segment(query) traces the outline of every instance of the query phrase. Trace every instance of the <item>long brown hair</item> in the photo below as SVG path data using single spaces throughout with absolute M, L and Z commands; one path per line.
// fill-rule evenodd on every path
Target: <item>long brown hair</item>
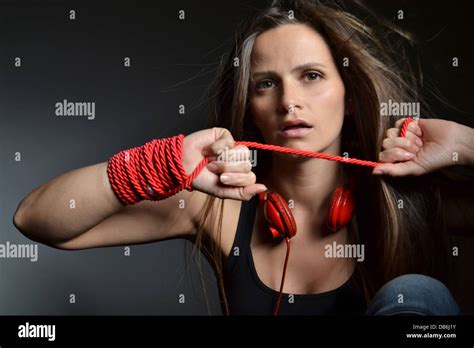
M 376 21 L 376 16 L 371 16 L 369 9 L 355 2 L 356 7 L 350 13 L 340 1 L 302 1 L 276 1 L 268 8 L 257 13 L 241 26 L 237 32 L 232 50 L 222 62 L 217 77 L 211 87 L 208 127 L 226 127 L 236 140 L 247 140 L 264 142 L 260 133 L 253 123 L 249 110 L 250 57 L 255 38 L 261 33 L 281 25 L 301 23 L 310 26 L 324 38 L 331 51 L 345 86 L 347 98 L 351 100 L 351 114 L 345 117 L 342 133 L 342 151 L 356 158 L 377 161 L 385 133 L 400 117 L 381 117 L 380 104 L 389 100 L 401 102 L 420 102 L 423 118 L 432 116 L 419 93 L 420 86 L 403 47 L 398 44 L 390 46 L 388 41 L 412 43 L 410 36 L 385 22 Z M 430 175 L 419 177 L 391 178 L 371 175 L 370 169 L 346 165 L 344 170 L 354 176 L 359 184 L 356 193 L 356 216 L 349 231 L 351 240 L 365 245 L 365 261 L 357 263 L 356 271 L 367 301 L 371 299 L 380 286 L 396 276 L 408 273 L 422 273 L 444 280 L 443 254 L 445 255 L 439 193 L 435 178 Z M 225 295 L 222 270 L 225 259 L 219 244 L 222 230 L 222 217 L 225 200 L 221 200 L 217 236 L 217 240 L 209 240 L 204 233 L 204 224 L 210 215 L 214 216 L 213 207 L 217 198 L 208 196 L 195 242 L 195 246 L 207 255 L 216 274 L 222 303 L 228 315 L 229 309 Z M 257 151 L 258 164 L 255 170 L 257 181 L 269 170 L 269 152 Z M 376 33 L 353 13 L 370 13 L 364 20 L 372 19 L 381 29 Z

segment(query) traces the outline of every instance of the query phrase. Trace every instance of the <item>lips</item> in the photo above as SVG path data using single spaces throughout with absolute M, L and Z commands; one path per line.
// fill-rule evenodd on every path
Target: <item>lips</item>
M 302 128 L 310 128 L 312 127 L 308 126 L 300 124 L 301 125 L 293 125 L 284 127 L 283 130 L 295 129 Z
M 304 125 L 297 125 L 295 126 L 287 126 L 282 130 L 278 132 L 282 137 L 287 138 L 300 138 L 305 136 L 313 131 L 314 129 L 313 127 L 309 127 Z
M 308 128 L 312 128 L 312 125 L 306 121 L 298 118 L 299 119 L 289 120 L 285 122 L 284 122 L 283 126 L 281 129 L 281 131 L 283 131 L 291 129 Z

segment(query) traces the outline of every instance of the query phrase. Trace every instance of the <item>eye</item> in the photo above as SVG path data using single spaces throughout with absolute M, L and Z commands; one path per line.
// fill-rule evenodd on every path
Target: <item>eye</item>
M 315 71 L 309 71 L 304 74 L 305 78 L 309 81 L 314 81 L 319 80 L 322 76 L 319 72 Z
M 258 90 L 261 90 L 270 88 L 274 86 L 274 84 L 272 80 L 266 79 L 267 80 L 263 80 L 257 83 L 255 87 L 257 91 Z

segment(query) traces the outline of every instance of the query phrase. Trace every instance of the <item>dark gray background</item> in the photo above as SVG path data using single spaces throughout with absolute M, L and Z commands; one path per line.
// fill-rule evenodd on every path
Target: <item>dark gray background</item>
M 206 126 L 205 90 L 214 75 L 220 55 L 225 53 L 233 34 L 236 23 L 269 1 L 206 1 L 141 2 L 3 1 L 0 7 L 0 243 L 31 243 L 12 225 L 12 217 L 20 200 L 36 187 L 57 176 L 73 169 L 105 161 L 120 150 L 142 144 L 150 139 L 190 133 Z M 196 269 L 189 257 L 190 244 L 181 239 L 131 247 L 131 256 L 125 257 L 123 247 L 104 248 L 80 251 L 61 251 L 39 244 L 39 259 L 35 264 L 26 259 L 0 259 L 0 314 L 178 314 L 220 314 L 215 277 L 204 258 L 203 265 L 210 305 L 209 313 Z M 423 44 L 418 48 L 426 78 L 437 87 L 457 110 L 437 106 L 441 117 L 472 125 L 472 15 L 465 3 L 451 0 L 440 5 L 425 1 L 370 1 L 379 13 L 394 21 L 397 9 L 405 10 L 405 20 L 396 22 L 419 36 Z M 83 117 L 56 118 L 54 104 L 65 99 L 72 101 L 92 101 L 96 103 L 96 119 L 90 121 Z M 452 69 L 451 60 L 453 56 L 459 57 L 460 66 Z M 22 68 L 14 68 L 14 57 L 22 57 Z M 178 115 L 179 104 L 186 104 L 186 115 Z M 132 66 L 123 68 L 123 57 L 130 57 Z M 177 18 L 180 8 L 187 12 L 183 22 Z M 178 293 L 186 294 L 186 304 L 179 304 Z M 76 10 L 76 21 L 69 20 L 69 9 Z M 15 152 L 21 152 L 22 162 L 14 162 Z M 76 304 L 69 304 L 70 293 L 76 294 Z

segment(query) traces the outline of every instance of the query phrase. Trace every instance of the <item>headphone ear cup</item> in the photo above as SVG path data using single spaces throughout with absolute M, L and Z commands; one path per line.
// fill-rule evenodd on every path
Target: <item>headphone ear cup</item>
M 269 229 L 274 239 L 285 237 L 292 238 L 296 233 L 296 223 L 290 209 L 282 197 L 276 192 L 268 190 L 259 194 L 260 201 L 263 201 L 263 207 L 265 219 L 269 225 Z
M 343 185 L 339 185 L 336 189 L 331 199 L 327 222 L 328 227 L 332 232 L 336 232 L 345 226 L 350 222 L 352 218 L 355 205 L 355 199 L 353 191 L 347 187 Z
M 270 192 L 268 198 L 277 208 L 279 215 L 281 221 L 283 225 L 283 237 L 291 238 L 295 235 L 297 230 L 295 221 L 291 211 L 286 202 L 278 193 L 274 192 Z
M 277 239 L 283 236 L 284 227 L 279 215 L 277 206 L 275 206 L 273 202 L 268 199 L 269 191 L 265 191 L 259 195 L 260 199 L 263 203 L 263 208 L 264 216 L 269 228 L 271 234 L 273 239 Z

